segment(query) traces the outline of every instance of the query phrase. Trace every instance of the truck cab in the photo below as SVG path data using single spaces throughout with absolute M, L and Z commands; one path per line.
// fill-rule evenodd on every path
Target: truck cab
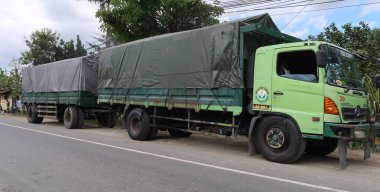
M 367 121 L 368 108 L 367 103 L 368 98 L 362 88 L 361 77 L 358 67 L 361 59 L 348 51 L 344 49 L 325 42 L 313 41 L 309 42 L 302 42 L 288 43 L 262 47 L 256 50 L 254 68 L 252 110 L 259 113 L 263 116 L 276 114 L 291 120 L 299 129 L 302 135 L 307 141 L 306 152 L 325 155 L 330 153 L 339 147 L 342 168 L 347 165 L 345 158 L 347 141 L 362 141 L 366 147 L 365 158 L 369 157 L 369 148 L 373 133 L 372 126 Z M 287 134 L 279 129 L 270 129 L 265 135 L 269 147 L 275 148 L 286 144 L 282 138 Z

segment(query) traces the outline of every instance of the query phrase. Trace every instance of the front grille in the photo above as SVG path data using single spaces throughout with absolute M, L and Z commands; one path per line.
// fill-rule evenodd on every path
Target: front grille
M 356 110 L 356 108 L 342 108 L 342 115 L 344 120 L 364 120 L 366 118 L 367 114 L 367 109 L 365 108 L 361 108 L 357 110 L 359 110 L 359 114 Z

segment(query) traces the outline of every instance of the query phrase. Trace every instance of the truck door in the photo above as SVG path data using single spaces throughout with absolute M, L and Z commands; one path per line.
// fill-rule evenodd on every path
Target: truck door
M 302 133 L 315 134 L 323 134 L 323 116 L 324 108 L 323 83 L 319 81 L 318 72 L 319 70 L 316 65 L 316 59 L 315 52 L 310 49 L 300 50 L 298 46 L 298 49 L 279 49 L 274 52 L 274 57 L 272 79 L 272 111 L 288 115 L 296 121 L 300 128 Z

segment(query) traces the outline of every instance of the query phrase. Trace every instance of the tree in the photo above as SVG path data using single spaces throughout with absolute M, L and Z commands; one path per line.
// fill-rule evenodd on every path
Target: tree
M 21 84 L 22 80 L 21 77 L 20 70 L 16 68 L 11 69 L 11 70 L 7 76 L 7 73 L 1 69 L 0 70 L 0 92 L 7 91 L 11 91 L 11 97 L 15 97 L 19 95 L 21 95 Z
M 20 63 L 27 64 L 31 63 L 35 65 L 43 64 L 65 59 L 83 56 L 87 54 L 86 50 L 78 34 L 77 36 L 75 45 L 74 40 L 70 40 L 67 42 L 60 38 L 58 32 L 52 32 L 52 29 L 42 28 L 44 29 L 33 31 L 29 39 L 25 39 L 25 42 L 28 48 L 26 51 L 22 52 L 20 59 Z
M 86 55 L 87 53 L 86 48 L 85 50 L 84 45 L 81 40 L 79 36 L 80 35 L 77 35 L 76 40 L 76 44 L 75 55 L 82 56 L 82 55 Z
M 52 62 L 55 61 L 55 56 L 56 46 L 59 39 L 59 35 L 55 32 L 51 32 L 53 31 L 44 27 L 43 29 L 35 31 L 31 34 L 30 39 L 25 39 L 25 42 L 29 50 L 22 52 L 20 60 L 20 62 L 26 64 L 31 63 L 35 65 Z
M 15 98 L 17 96 L 21 95 L 22 89 L 22 80 L 20 72 L 20 70 L 16 68 L 14 68 L 10 71 L 10 75 L 8 76 L 8 80 L 9 90 L 11 90 L 11 97 Z
M 106 33 L 116 37 L 116 40 L 122 43 L 157 35 L 199 28 L 219 23 L 218 17 L 223 13 L 223 8 L 218 6 L 219 2 L 215 0 L 215 5 L 208 4 L 201 0 L 111 0 L 90 0 L 88 1 L 100 3 L 99 9 L 96 14 L 100 21 L 102 30 Z
M 8 81 L 5 71 L 0 68 L 0 92 L 8 90 L 9 86 L 8 85 Z
M 309 36 L 308 39 L 311 40 L 317 40 L 329 42 L 337 45 L 344 48 L 365 58 L 366 59 L 359 67 L 362 74 L 367 74 L 373 77 L 380 72 L 380 68 L 376 65 L 376 59 L 380 57 L 380 38 L 380 29 L 376 28 L 372 29 L 365 22 L 360 22 L 358 26 L 354 26 L 350 23 L 345 24 L 339 29 L 333 22 L 330 26 L 326 27 L 324 32 L 322 32 L 316 36 Z

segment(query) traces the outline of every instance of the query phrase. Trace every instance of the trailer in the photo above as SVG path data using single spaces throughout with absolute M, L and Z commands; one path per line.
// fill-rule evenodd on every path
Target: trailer
M 370 146 L 373 139 L 374 122 L 367 122 L 368 113 L 367 97 L 361 88 L 360 75 L 357 68 L 359 60 L 355 55 L 344 49 L 328 43 L 316 41 L 306 42 L 280 32 L 269 15 L 265 14 L 238 21 L 233 21 L 199 29 L 157 36 L 131 42 L 100 51 L 99 69 L 98 104 L 107 105 L 123 114 L 123 125 L 133 140 L 149 140 L 154 138 L 159 130 L 168 130 L 173 137 L 188 137 L 195 131 L 207 131 L 228 136 L 246 135 L 249 140 L 250 155 L 261 154 L 270 161 L 282 163 L 292 163 L 299 159 L 305 152 L 318 155 L 326 155 L 339 148 L 341 166 L 345 168 L 347 142 L 356 141 L 364 143 L 365 159 L 370 156 Z
M 27 112 L 27 118 L 29 123 L 41 123 L 44 118 L 52 118 L 64 123 L 65 127 L 69 129 L 78 128 L 82 127 L 84 119 L 96 119 L 99 126 L 106 127 L 113 127 L 116 122 L 116 113 L 108 108 L 97 104 L 97 95 L 96 90 L 98 82 L 98 55 L 89 56 L 76 58 L 59 61 L 41 65 L 23 69 L 22 74 L 22 100 Z

